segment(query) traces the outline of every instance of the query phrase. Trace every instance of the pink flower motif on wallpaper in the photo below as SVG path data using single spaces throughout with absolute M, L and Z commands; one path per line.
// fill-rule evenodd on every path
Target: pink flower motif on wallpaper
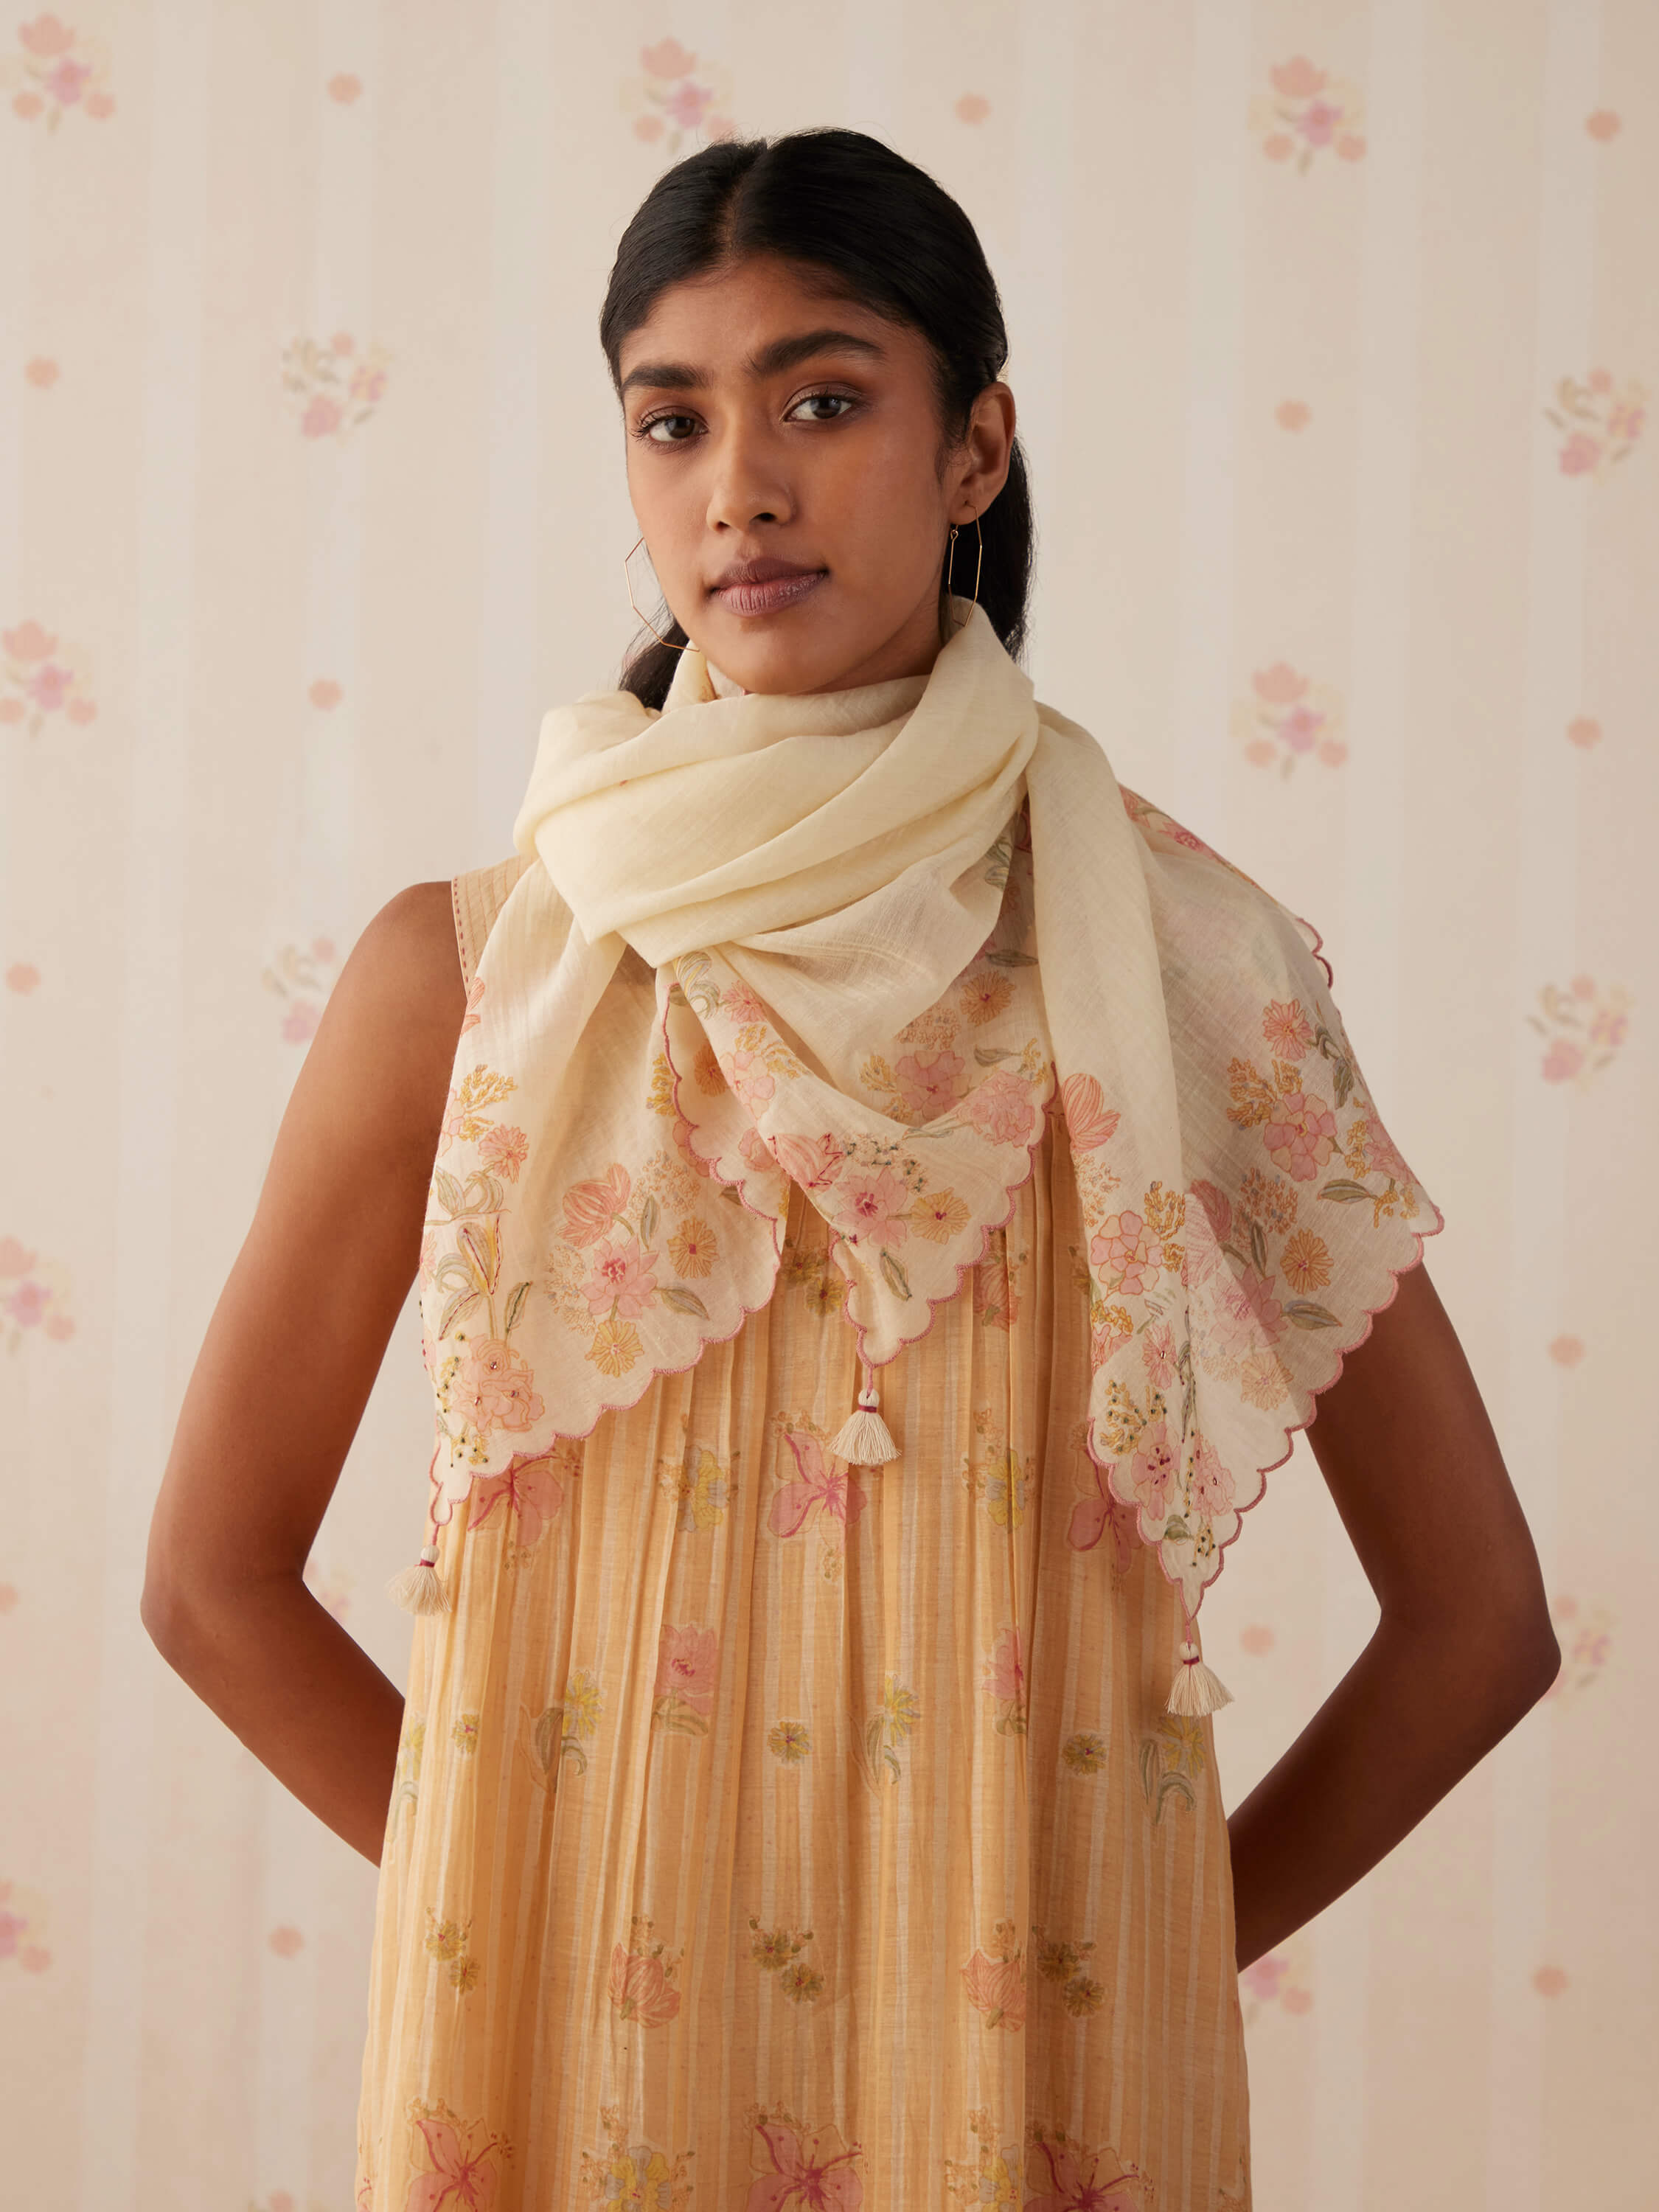
M 1343 710 L 1340 695 L 1331 686 L 1314 684 L 1310 678 L 1283 660 L 1252 673 L 1250 696 L 1236 700 L 1232 711 L 1232 730 L 1250 763 L 1261 767 L 1278 766 L 1282 778 L 1291 775 L 1298 760 L 1312 756 L 1326 766 L 1340 766 L 1349 756 L 1343 735 Z
M 1026 1729 L 1026 1672 L 1018 1625 L 1011 1623 L 1001 1631 L 988 1657 L 981 1688 L 1000 1706 L 994 1724 L 997 1733 L 1024 1735 Z
M 708 143 L 736 136 L 731 112 L 731 72 L 687 49 L 670 36 L 639 51 L 640 74 L 623 82 L 619 100 L 624 112 L 632 114 L 634 135 L 645 143 L 661 145 L 669 155 L 678 155 L 686 138 L 699 135 Z
M 41 980 L 40 971 L 32 963 L 21 962 L 11 964 L 5 972 L 5 981 L 8 988 L 15 994 L 27 996 L 38 988 Z
M 830 2123 L 809 2124 L 793 2116 L 781 2106 L 751 2108 L 750 2122 L 757 2141 L 751 2144 L 751 2166 L 761 2169 L 744 2198 L 744 2212 L 860 2212 L 865 2203 L 865 2181 L 853 2167 L 864 2155 L 860 2143 L 846 2144 L 838 2129 Z
M 1551 983 L 1538 993 L 1541 1015 L 1528 1015 L 1525 1021 L 1547 1041 L 1540 1067 L 1546 1082 L 1572 1082 L 1582 1091 L 1613 1060 L 1627 1037 L 1631 995 L 1620 986 L 1599 986 L 1589 975 L 1579 975 L 1565 991 Z
M 1593 717 L 1581 716 L 1573 719 L 1568 725 L 1566 733 L 1568 741 L 1579 749 L 1588 750 L 1601 743 L 1603 733 L 1600 721 Z
M 652 1723 L 671 1732 L 702 1735 L 709 1732 L 717 1680 L 719 1644 L 717 1631 L 696 1626 L 664 1623 L 660 1630 Z
M 94 718 L 98 708 L 88 691 L 85 649 L 69 646 L 31 617 L 0 635 L 0 726 L 25 724 L 29 736 L 37 735 L 49 716 L 61 714 L 70 721 L 82 726 Z
M 1600 1679 L 1610 1659 L 1614 1621 L 1611 1610 L 1604 1601 L 1586 1607 L 1571 1594 L 1563 1594 L 1552 1601 L 1551 1613 L 1562 1656 L 1560 1668 L 1542 1701 L 1572 1702 Z
M 796 1475 L 782 1482 L 773 1498 L 767 1524 L 772 1533 L 785 1539 L 799 1534 L 816 1510 L 821 1518 L 837 1522 L 844 1528 L 855 1524 L 867 1501 L 866 1494 L 849 1468 L 828 1452 L 821 1439 L 808 1432 L 788 1429 L 783 1433 L 797 1468 Z
M 1616 112 L 1607 109 L 1598 109 L 1585 118 L 1586 132 L 1599 143 L 1607 143 L 1616 137 L 1621 128 L 1621 119 Z
M 325 343 L 298 335 L 283 349 L 281 385 L 305 438 L 343 437 L 370 418 L 383 396 L 391 356 L 377 345 L 361 351 L 352 334 L 342 330 Z
M 1311 417 L 1311 410 L 1305 402 L 1294 399 L 1286 399 L 1280 402 L 1274 411 L 1275 420 L 1282 428 L 1292 433 L 1297 433 L 1306 427 Z
M 1646 389 L 1633 378 L 1616 386 L 1611 371 L 1599 367 L 1591 370 L 1583 382 L 1567 374 L 1557 381 L 1554 406 L 1544 409 L 1545 418 L 1559 432 L 1559 465 L 1563 475 L 1602 479 L 1615 464 L 1633 451 L 1644 427 Z
M 25 121 L 45 116 L 46 129 L 55 131 L 66 111 L 76 106 L 94 120 L 106 119 L 115 111 L 115 100 L 106 88 L 110 76 L 107 44 L 100 37 L 67 27 L 53 15 L 44 13 L 16 27 L 21 52 L 0 57 L 0 89 L 10 88 L 12 111 Z
M 60 372 L 58 363 L 50 356 L 34 356 L 26 363 L 24 372 L 26 380 L 38 389 L 48 389 L 58 380 Z
M 1572 1334 L 1562 1334 L 1552 1340 L 1548 1346 L 1549 1356 L 1559 1364 L 1570 1369 L 1578 1365 L 1586 1355 L 1586 1347 L 1582 1339 Z
M 43 1896 L 7 1881 L 0 1881 L 0 1972 L 14 1966 L 30 1974 L 43 1972 L 52 1963 L 52 1954 L 43 1942 L 46 1922 L 46 1904 Z
M 330 98 L 342 106 L 350 106 L 362 94 L 363 88 L 361 79 L 349 72 L 340 72 L 330 78 L 325 88 Z
M 1565 1970 L 1553 1964 L 1546 1964 L 1537 1968 L 1532 1977 L 1532 1985 L 1538 1994 L 1547 1999 L 1561 1995 L 1569 1985 L 1569 1978 Z
M 304 947 L 293 944 L 284 945 L 261 974 L 264 985 L 283 1002 L 283 1010 L 280 1030 L 283 1041 L 304 1046 L 314 1035 L 334 979 L 336 951 L 332 939 L 319 936 Z
M 1305 173 L 1318 153 L 1329 149 L 1342 160 L 1354 161 L 1363 158 L 1366 149 L 1363 100 L 1358 88 L 1346 80 L 1333 77 L 1301 55 L 1270 69 L 1271 93 L 1254 94 L 1249 106 L 1249 127 L 1259 137 L 1265 157 L 1278 163 L 1294 161 L 1298 173 Z
M 1251 1623 L 1241 1632 L 1239 1641 L 1243 1650 L 1253 1656 L 1264 1656 L 1273 1649 L 1276 1639 L 1273 1626 L 1264 1623 Z
M 5 1332 L 8 1351 L 16 1352 L 26 1332 L 38 1328 L 51 1340 L 63 1342 L 74 1334 L 76 1323 L 69 1310 L 68 1271 L 58 1263 L 45 1262 L 12 1235 L 0 1236 L 0 1329 Z
M 609 1977 L 609 1999 L 619 2016 L 652 2027 L 674 2020 L 680 2011 L 681 1992 L 672 1985 L 683 1953 L 668 1959 L 663 1940 L 653 1936 L 651 1915 L 636 1914 L 632 1917 L 628 1946 L 614 1943 Z
M 283 1923 L 270 1929 L 267 1938 L 268 1948 L 276 1957 L 286 1960 L 295 1958 L 304 1947 L 305 1939 L 302 1931 L 290 1924 Z
M 1302 1978 L 1296 1966 L 1297 1951 L 1293 1948 L 1265 1954 L 1241 1972 L 1237 1979 L 1243 2001 L 1243 2018 L 1248 2027 L 1267 2006 L 1277 2004 L 1285 2012 L 1296 2014 L 1304 2014 L 1312 2008 L 1313 1993 Z
M 954 111 L 958 118 L 965 124 L 975 126 L 985 120 L 991 110 L 991 102 L 981 94 L 973 91 L 961 94 L 954 104 Z

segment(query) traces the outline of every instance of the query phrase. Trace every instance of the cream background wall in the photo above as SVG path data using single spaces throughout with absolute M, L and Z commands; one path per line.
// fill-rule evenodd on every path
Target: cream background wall
M 178 1404 L 319 1007 L 356 933 L 398 887 L 502 857 L 544 707 L 613 678 L 630 632 L 620 559 L 635 536 L 595 320 L 617 235 L 659 170 L 709 137 L 842 122 L 885 136 L 963 200 L 1003 287 L 1042 534 L 1031 667 L 1039 694 L 1097 731 L 1117 769 L 1323 930 L 1340 1004 L 1392 1133 L 1448 1216 L 1428 1262 L 1476 1370 L 1542 1555 L 1566 1662 L 1554 1692 L 1370 1878 L 1243 1979 L 1263 2212 L 1650 2206 L 1656 2009 L 1651 1334 L 1659 1285 L 1655 1217 L 1659 455 L 1644 404 L 1659 386 L 1659 11 L 1647 0 L 738 0 L 726 3 L 80 0 L 0 32 L 0 1011 L 5 1054 L 0 1313 L 8 1447 L 0 1599 L 0 2092 L 8 2200 L 58 2212 L 345 2212 L 374 1875 L 284 1794 L 155 1656 L 137 1620 L 145 1531 Z M 1229 1802 L 1274 1761 L 1363 1645 L 1376 1608 L 1304 1444 L 1254 1512 L 1205 1611 L 1206 1651 L 1237 1693 L 1215 1729 Z M 411 1300 L 315 1551 L 313 1585 L 395 1678 L 410 1628 L 380 1594 L 420 1522 L 428 1404 Z

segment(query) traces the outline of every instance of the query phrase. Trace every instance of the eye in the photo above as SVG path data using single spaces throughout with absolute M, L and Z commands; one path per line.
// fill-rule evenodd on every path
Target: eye
M 684 439 L 673 438 L 656 439 L 652 434 L 655 428 L 662 423 L 678 422 L 691 422 L 694 418 L 684 413 L 669 411 L 646 418 L 641 422 L 635 434 L 640 439 L 660 444 L 686 442 Z
M 850 396 L 826 390 L 811 392 L 803 397 L 790 411 L 793 414 L 799 408 L 823 402 L 829 402 L 843 408 L 854 408 L 860 404 Z M 819 422 L 836 421 L 844 418 L 838 415 L 812 418 Z

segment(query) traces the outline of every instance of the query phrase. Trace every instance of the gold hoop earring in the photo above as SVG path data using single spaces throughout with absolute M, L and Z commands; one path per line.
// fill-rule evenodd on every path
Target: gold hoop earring
M 674 650 L 684 650 L 686 646 L 663 637 L 638 607 L 634 599 L 628 565 L 643 541 L 643 533 L 623 559 L 625 586 L 627 589 L 630 606 L 640 621 L 660 643 Z
M 950 527 L 946 580 L 945 586 L 947 597 L 953 596 L 952 581 L 955 543 L 958 533 L 957 525 Z M 978 556 L 972 601 L 976 605 L 980 579 L 982 569 L 982 531 L 977 515 L 975 519 L 978 542 Z

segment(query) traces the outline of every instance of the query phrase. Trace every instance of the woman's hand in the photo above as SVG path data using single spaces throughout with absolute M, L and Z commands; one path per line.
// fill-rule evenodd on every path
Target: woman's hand
M 220 1297 L 189 1384 L 151 1525 L 141 1617 L 161 1655 L 275 1775 L 340 1836 L 379 1863 L 404 1709 L 400 1693 L 303 1585 L 302 1571 L 417 1267 L 426 1200 L 465 1000 L 447 883 L 426 883 L 400 892 L 368 924 L 336 984 L 287 1106 L 252 1224 Z
M 1544 1695 L 1561 1664 L 1535 1549 L 1466 1357 L 1422 1264 L 1401 1276 L 1393 1303 L 1375 1316 L 1370 1337 L 1348 1353 L 1337 1381 L 1318 1397 L 1308 1439 L 1382 1611 L 1367 1647 L 1296 1741 L 1230 1817 L 1238 1966 L 1244 1968 L 1324 1908 L 1380 1861 Z

